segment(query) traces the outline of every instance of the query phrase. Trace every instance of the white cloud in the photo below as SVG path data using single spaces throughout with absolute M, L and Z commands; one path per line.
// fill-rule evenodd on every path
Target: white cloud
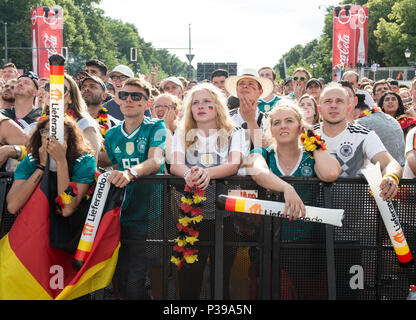
M 237 62 L 240 69 L 246 67 L 274 66 L 285 52 L 297 44 L 305 44 L 321 35 L 326 11 L 322 5 L 337 5 L 340 0 L 327 0 L 323 1 L 305 0 L 280 1 L 264 0 L 214 0 L 210 1 L 194 0 L 178 0 L 174 1 L 160 0 L 148 1 L 126 0 L 101 0 L 100 7 L 104 10 L 106 15 L 127 22 L 133 23 L 138 29 L 140 36 L 157 48 L 189 48 L 188 25 L 191 24 L 191 43 L 195 57 L 192 63 L 195 67 L 198 62 Z M 185 54 L 189 51 L 185 50 L 168 50 L 186 62 Z

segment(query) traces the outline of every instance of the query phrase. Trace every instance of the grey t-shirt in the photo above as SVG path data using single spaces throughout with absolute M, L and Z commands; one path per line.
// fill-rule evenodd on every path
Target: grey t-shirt
M 367 128 L 367 129 L 375 131 L 378 136 L 383 143 L 387 150 L 392 156 L 401 166 L 403 168 L 405 164 L 405 143 L 403 131 L 398 121 L 389 115 L 382 112 L 376 112 L 367 116 L 357 119 L 356 122 L 357 123 Z

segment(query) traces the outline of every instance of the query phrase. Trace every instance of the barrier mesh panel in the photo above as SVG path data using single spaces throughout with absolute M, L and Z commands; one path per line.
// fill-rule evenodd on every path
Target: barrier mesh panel
M 328 299 L 329 286 L 335 285 L 337 299 L 382 300 L 402 300 L 406 298 L 410 284 L 416 284 L 415 267 L 401 267 L 373 198 L 369 194 L 367 184 L 361 181 L 343 179 L 325 189 L 317 179 L 291 182 L 306 205 L 321 207 L 327 206 L 345 210 L 343 227 L 334 227 L 334 258 L 335 284 L 328 282 L 327 234 L 325 224 L 297 221 L 280 218 L 220 211 L 215 208 L 215 196 L 219 194 L 249 196 L 254 194 L 260 199 L 284 202 L 282 194 L 275 194 L 258 187 L 250 178 L 233 180 L 219 180 L 210 185 L 206 193 L 208 199 L 204 208 L 204 218 L 200 225 L 198 262 L 180 271 L 170 261 L 178 232 L 177 227 L 179 212 L 184 186 L 182 181 L 161 177 L 153 178 L 159 182 L 142 180 L 136 183 L 145 185 L 151 195 L 144 200 L 137 194 L 137 201 L 145 201 L 148 206 L 146 228 L 140 232 L 135 229 L 122 229 L 122 247 L 118 263 L 127 265 L 129 269 L 120 269 L 129 276 L 119 278 L 116 274 L 111 285 L 86 297 L 90 299 L 111 299 L 131 297 L 139 299 L 214 299 L 222 285 L 222 299 Z M 416 184 L 406 179 L 401 185 L 401 190 L 393 202 L 408 244 L 413 254 L 416 243 L 416 218 L 414 206 L 416 198 Z M 16 217 L 7 213 L 5 199 L 1 219 L 1 235 L 8 233 Z M 7 189 L 12 184 L 10 176 L 7 180 Z M 217 267 L 222 269 L 222 273 L 214 274 Z M 220 261 L 215 260 L 216 253 L 221 257 Z

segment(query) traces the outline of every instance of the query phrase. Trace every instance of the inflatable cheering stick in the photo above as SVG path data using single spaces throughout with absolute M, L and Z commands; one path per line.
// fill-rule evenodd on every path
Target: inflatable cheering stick
M 82 232 L 81 236 L 74 259 L 73 264 L 74 269 L 80 270 L 87 259 L 90 253 L 93 246 L 96 234 L 99 226 L 106 202 L 107 196 L 111 185 L 108 181 L 108 177 L 110 174 L 110 172 L 106 172 L 99 175 L 93 196 L 91 202 L 90 206 Z
M 49 57 L 50 71 L 50 106 L 49 113 L 50 117 L 49 124 L 49 131 L 50 136 L 56 138 L 62 145 L 64 142 L 64 97 L 65 93 L 64 78 L 64 69 L 65 59 L 62 55 L 54 54 Z M 54 160 L 50 158 L 50 168 L 52 171 L 56 171 L 56 164 Z
M 382 178 L 380 168 L 380 164 L 378 161 L 376 165 L 370 164 L 364 169 L 361 170 L 367 181 L 372 191 L 381 215 L 383 221 L 401 266 L 405 267 L 413 265 L 413 258 L 408 245 L 404 234 L 400 224 L 399 219 L 392 202 L 383 200 L 380 196 L 380 186 Z
M 218 209 L 235 212 L 264 215 L 278 217 L 284 217 L 283 215 L 285 207 L 285 203 L 272 201 L 253 199 L 222 195 L 218 195 L 216 203 Z M 304 218 L 300 217 L 297 219 L 299 220 L 329 224 L 340 227 L 342 226 L 342 222 L 344 210 L 342 209 L 331 209 L 308 206 L 305 206 L 306 213 Z M 288 213 L 287 217 L 289 217 Z

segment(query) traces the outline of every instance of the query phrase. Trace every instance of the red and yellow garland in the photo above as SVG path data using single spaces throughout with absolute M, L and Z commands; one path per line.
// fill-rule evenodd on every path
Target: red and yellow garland
M 174 240 L 176 244 L 173 248 L 174 252 L 171 258 L 171 262 L 177 266 L 178 270 L 181 269 L 184 264 L 191 264 L 198 260 L 197 256 L 198 250 L 195 243 L 199 241 L 199 232 L 197 226 L 197 224 L 201 222 L 203 218 L 203 212 L 202 208 L 206 200 L 205 191 L 200 189 L 192 188 L 185 184 L 184 196 L 180 199 L 182 203 L 180 209 L 182 213 L 178 220 L 177 228 L 179 232 L 178 237 Z
M 66 205 L 68 205 L 71 203 L 73 198 L 77 196 L 78 194 L 77 184 L 74 182 L 70 182 L 68 186 L 63 193 L 59 195 L 55 198 L 56 206 L 56 213 L 62 215 L 63 209 Z
M 318 149 L 327 150 L 327 147 L 324 140 L 316 133 L 312 130 L 305 130 L 305 132 L 301 134 L 300 138 L 306 152 L 308 152 L 311 157 L 312 159 L 313 157 L 313 152 Z
M 106 132 L 111 128 L 109 127 L 108 110 L 104 107 L 102 106 L 99 111 L 98 114 L 98 121 L 101 133 L 103 138 L 105 138 Z
M 378 107 L 374 106 L 371 110 L 366 110 L 360 113 L 359 118 L 361 118 L 377 112 L 382 112 L 382 110 Z

